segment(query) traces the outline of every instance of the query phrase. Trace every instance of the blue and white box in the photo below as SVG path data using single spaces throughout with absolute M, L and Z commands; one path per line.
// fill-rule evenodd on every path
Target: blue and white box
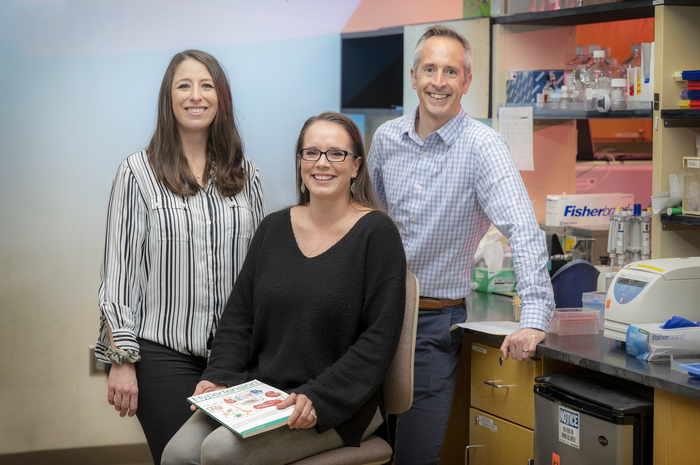
M 536 70 L 534 71 L 512 71 L 511 73 L 514 78 L 506 82 L 506 103 L 536 103 L 537 97 L 543 90 L 546 83 L 546 75 L 553 72 L 556 77 L 556 85 L 559 89 L 563 83 L 564 77 L 564 72 L 560 70 Z
M 663 322 L 654 324 L 629 324 L 626 336 L 626 354 L 647 361 L 668 361 L 671 355 L 675 358 L 700 358 L 700 326 L 669 329 L 662 329 Z

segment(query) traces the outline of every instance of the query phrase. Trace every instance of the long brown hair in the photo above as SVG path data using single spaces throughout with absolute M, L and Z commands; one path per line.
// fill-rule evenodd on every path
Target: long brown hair
M 296 144 L 295 156 L 297 205 L 305 205 L 309 203 L 311 197 L 307 188 L 303 193 L 301 189 L 302 180 L 301 171 L 301 165 L 298 159 L 303 148 L 305 135 L 308 129 L 316 122 L 323 121 L 337 124 L 345 129 L 351 140 L 351 152 L 362 159 L 354 184 L 354 193 L 350 190 L 350 198 L 362 206 L 376 210 L 385 211 L 378 198 L 369 176 L 365 161 L 365 152 L 361 134 L 359 129 L 352 119 L 345 115 L 334 112 L 325 112 L 319 115 L 307 119 L 302 128 Z
M 199 186 L 189 167 L 188 160 L 184 154 L 180 137 L 173 111 L 172 90 L 174 75 L 179 65 L 187 59 L 197 60 L 206 67 L 213 80 L 218 99 L 218 111 L 209 128 L 207 144 L 207 164 L 204 171 L 205 182 L 214 166 L 215 170 L 213 181 L 220 195 L 225 196 L 233 196 L 245 187 L 246 174 L 243 165 L 243 144 L 235 120 L 230 87 L 224 70 L 214 57 L 205 52 L 191 49 L 176 54 L 172 59 L 165 73 L 160 87 L 156 128 L 148 148 L 149 160 L 158 179 L 174 193 L 185 196 L 193 196 L 198 192 Z

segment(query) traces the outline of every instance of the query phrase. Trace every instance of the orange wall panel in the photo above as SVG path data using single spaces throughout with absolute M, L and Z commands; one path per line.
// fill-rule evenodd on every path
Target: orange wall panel
M 383 28 L 442 21 L 462 19 L 463 15 L 463 0 L 363 0 L 350 18 L 342 32 L 347 33 L 369 31 Z

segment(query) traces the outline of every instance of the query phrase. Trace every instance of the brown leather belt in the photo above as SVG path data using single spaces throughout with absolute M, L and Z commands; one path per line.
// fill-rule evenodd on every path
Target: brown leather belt
M 460 305 L 464 302 L 464 298 L 458 299 L 439 299 L 421 296 L 419 299 L 419 309 L 434 310 L 439 310 L 445 307 Z

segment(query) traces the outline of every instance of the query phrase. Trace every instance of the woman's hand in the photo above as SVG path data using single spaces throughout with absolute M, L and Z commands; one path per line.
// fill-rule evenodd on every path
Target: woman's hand
M 310 428 L 316 424 L 317 422 L 316 412 L 314 408 L 313 403 L 309 398 L 302 394 L 293 393 L 279 404 L 277 406 L 278 409 L 283 409 L 295 403 L 295 407 L 287 423 L 290 429 L 301 429 Z
M 108 400 L 109 404 L 114 406 L 116 410 L 120 412 L 120 418 L 128 414 L 130 418 L 136 413 L 138 406 L 138 385 L 134 365 L 126 362 L 121 365 L 113 363 L 109 374 L 108 385 Z
M 197 396 L 209 392 L 224 389 L 228 387 L 228 386 L 222 384 L 218 384 L 205 380 L 203 380 L 198 383 L 194 392 L 192 396 Z M 192 411 L 196 411 L 197 407 L 193 404 L 189 407 Z

